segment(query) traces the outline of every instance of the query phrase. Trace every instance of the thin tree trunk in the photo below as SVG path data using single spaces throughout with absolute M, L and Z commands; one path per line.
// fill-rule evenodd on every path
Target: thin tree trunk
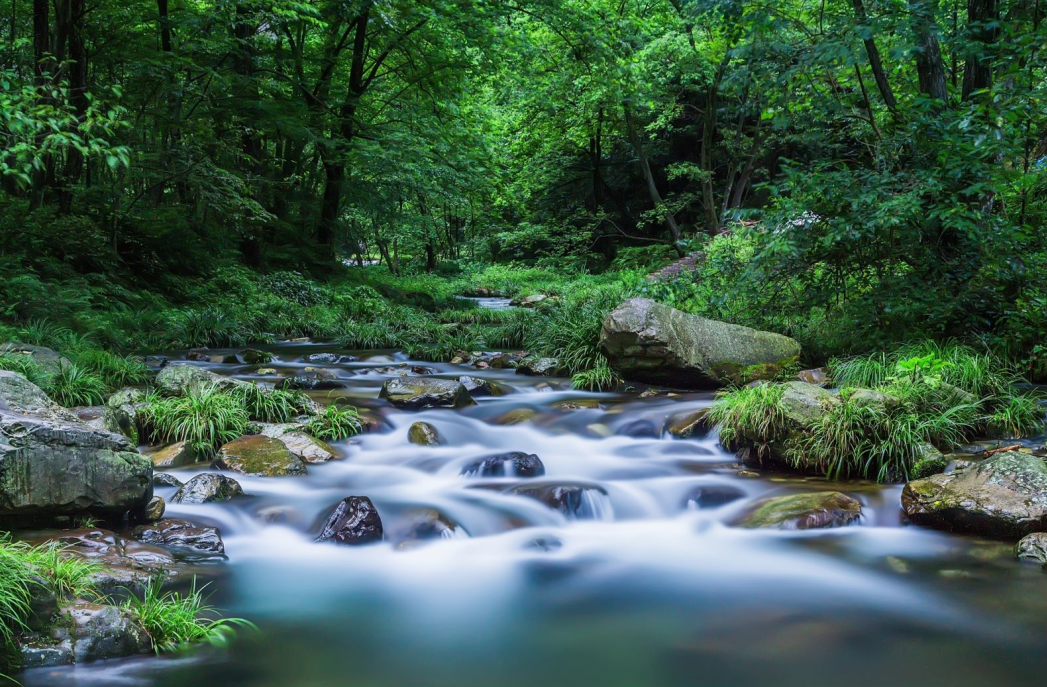
M 865 47 L 871 69 L 879 92 L 886 106 L 893 111 L 898 105 L 883 67 L 879 51 L 871 32 L 871 28 L 867 28 L 868 37 L 863 37 L 863 43 Z M 869 26 L 867 13 L 864 4 L 864 0 L 852 0 L 857 21 L 860 26 Z
M 658 190 L 647 156 L 641 141 L 631 112 L 628 106 L 624 106 L 624 110 L 628 136 L 638 158 L 641 169 L 651 200 L 657 211 L 665 213 L 665 222 L 678 253 L 682 256 L 682 251 L 679 245 L 682 237 L 679 227 L 673 215 L 667 208 L 663 208 L 663 203 L 661 195 Z
M 997 0 L 968 0 L 967 10 L 968 16 L 968 27 L 973 44 L 972 48 L 965 58 L 962 93 L 962 101 L 968 101 L 975 92 L 990 88 L 992 84 L 991 52 L 999 34 L 999 14 Z

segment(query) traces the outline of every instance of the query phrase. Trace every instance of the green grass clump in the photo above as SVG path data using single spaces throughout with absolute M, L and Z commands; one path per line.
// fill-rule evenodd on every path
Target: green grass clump
M 357 409 L 351 406 L 335 404 L 329 404 L 322 414 L 311 418 L 306 427 L 306 431 L 317 439 L 337 441 L 357 435 L 362 431 L 362 426 Z
M 750 442 L 761 456 L 767 453 L 772 442 L 783 437 L 786 430 L 784 413 L 778 405 L 785 391 L 785 386 L 770 384 L 758 384 L 719 392 L 708 414 L 709 421 L 719 427 L 720 442 L 725 446 L 735 446 L 743 441 Z
M 168 398 L 153 397 L 143 411 L 144 424 L 152 440 L 160 442 L 184 441 L 202 457 L 211 457 L 221 445 L 241 436 L 245 433 L 249 417 L 242 398 L 235 393 L 224 390 L 216 383 L 191 385 L 183 396 Z
M 250 419 L 261 422 L 274 423 L 285 423 L 290 421 L 296 416 L 306 412 L 306 404 L 307 398 L 301 392 L 272 389 L 264 389 L 256 385 L 252 384 L 244 386 L 238 386 L 229 393 L 233 396 L 238 397 Z
M 256 628 L 250 621 L 238 618 L 216 618 L 216 609 L 207 603 L 203 588 L 197 589 L 195 578 L 189 591 L 184 594 L 172 591 L 163 591 L 163 577 L 156 577 L 140 599 L 131 595 L 123 604 L 142 624 L 148 633 L 157 654 L 173 652 L 201 643 L 219 647 L 226 646 L 235 635 L 237 628 Z
M 75 363 L 63 363 L 49 379 L 45 389 L 56 402 L 66 407 L 98 405 L 103 402 L 109 388 L 103 380 L 92 371 Z
M 99 563 L 67 552 L 67 547 L 56 542 L 51 542 L 38 546 L 25 548 L 25 560 L 32 569 L 49 584 L 54 594 L 60 598 L 72 598 L 92 595 L 95 591 L 92 577 L 101 567 Z
M 621 377 L 612 369 L 606 365 L 602 365 L 597 367 L 577 373 L 572 376 L 572 387 L 576 389 L 580 389 L 592 391 L 609 391 L 618 387 L 623 381 Z
M 27 354 L 11 352 L 0 353 L 0 369 L 20 374 L 36 385 L 42 387 L 49 386 L 50 376 L 43 367 Z
M 75 363 L 100 379 L 109 390 L 117 389 L 126 386 L 138 386 L 146 384 L 150 377 L 148 370 L 140 358 L 129 356 L 120 356 L 105 350 L 97 349 L 89 349 L 76 354 Z

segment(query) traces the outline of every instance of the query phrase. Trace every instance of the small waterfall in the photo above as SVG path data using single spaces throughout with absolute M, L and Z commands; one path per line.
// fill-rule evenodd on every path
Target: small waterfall
M 607 521 L 614 521 L 614 508 L 608 495 L 597 489 L 582 489 L 576 506 L 573 513 L 575 519 Z

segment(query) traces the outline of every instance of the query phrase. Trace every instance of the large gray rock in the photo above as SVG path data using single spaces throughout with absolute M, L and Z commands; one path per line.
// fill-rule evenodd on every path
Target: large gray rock
M 145 393 L 139 389 L 125 388 L 113 393 L 106 401 L 103 417 L 106 428 L 111 431 L 124 434 L 137 442 L 141 425 L 140 411 L 145 405 Z
M 0 516 L 48 516 L 93 511 L 101 514 L 120 515 L 128 511 L 140 513 L 152 497 L 152 462 L 139 454 L 126 437 L 78 423 L 20 414 L 0 409 Z
M 951 531 L 970 532 L 994 538 L 1017 540 L 1036 531 L 1047 531 L 1047 467 L 1042 458 L 1019 452 L 1006 452 L 992 456 L 984 461 L 967 463 L 950 473 L 936 475 L 907 483 L 901 495 L 902 506 L 911 521 L 917 524 Z
M 327 443 L 313 437 L 300 430 L 303 426 L 295 423 L 273 424 L 259 423 L 261 430 L 258 434 L 275 439 L 283 443 L 290 453 L 306 463 L 324 463 L 338 457 L 334 449 Z
M 49 396 L 39 387 L 18 373 L 0 370 L 0 409 L 6 409 L 16 413 L 31 415 L 41 418 L 57 420 L 79 424 L 80 420 L 75 413 L 60 406 L 51 400 Z
M 16 342 L 0 343 L 0 354 L 10 353 L 27 355 L 47 373 L 53 375 L 59 372 L 62 366 L 72 364 L 69 359 L 50 348 Z
M 457 381 L 432 378 L 408 377 L 401 377 L 385 381 L 379 397 L 386 399 L 395 406 L 410 409 L 417 409 L 433 407 L 457 408 L 475 404 L 464 385 Z
M 742 380 L 743 372 L 755 366 L 776 367 L 797 357 L 800 352 L 800 345 L 792 338 L 691 315 L 648 299 L 636 298 L 625 301 L 604 319 L 601 335 L 601 346 L 611 365 L 627 379 L 684 388 L 708 388 Z
M 819 528 L 831 528 L 847 525 L 859 519 L 861 515 L 861 504 L 854 499 L 839 492 L 821 492 L 771 498 L 762 500 L 756 503 L 750 512 L 734 524 L 746 528 L 801 530 Z
M 230 390 L 250 385 L 246 382 L 219 375 L 197 366 L 186 364 L 171 364 L 162 369 L 156 379 L 156 384 L 160 391 L 166 395 L 177 396 L 184 394 L 190 386 L 202 384 L 214 384 L 221 388 Z

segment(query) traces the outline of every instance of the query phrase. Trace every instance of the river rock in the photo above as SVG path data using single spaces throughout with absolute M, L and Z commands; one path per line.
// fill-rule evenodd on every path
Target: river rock
M 820 386 L 826 386 L 829 381 L 829 372 L 827 367 L 809 369 L 800 371 L 797 375 L 798 382 L 799 381 Z
M 134 441 L 138 440 L 141 427 L 140 411 L 145 407 L 145 393 L 141 390 L 127 387 L 119 390 L 109 396 L 105 403 L 103 417 L 106 428 L 111 431 L 123 434 Z
M 487 456 L 473 461 L 462 469 L 461 474 L 468 476 L 480 476 L 484 477 L 501 476 L 534 477 L 545 475 L 544 465 L 537 455 L 520 452 L 510 452 Z
M 177 396 L 184 394 L 191 385 L 212 384 L 226 390 L 231 390 L 246 387 L 249 383 L 216 374 L 200 367 L 186 364 L 171 364 L 166 367 L 157 375 L 156 384 L 160 391 L 166 395 Z
M 645 298 L 635 298 L 626 301 L 608 315 L 602 325 L 600 344 L 612 367 L 628 379 L 649 383 L 688 388 L 709 388 L 740 381 L 743 376 L 753 378 L 746 368 L 759 365 L 778 367 L 799 357 L 800 345 L 794 340 L 784 336 L 695 316 Z
M 77 599 L 60 610 L 59 618 L 47 633 L 29 638 L 22 643 L 22 649 L 24 668 L 43 667 L 89 662 L 97 660 L 120 658 L 146 653 L 151 650 L 152 644 L 147 631 L 129 611 L 115 606 L 100 604 Z
M 952 473 L 935 475 L 908 483 L 902 493 L 902 507 L 914 524 L 952 531 L 969 532 L 995 538 L 1016 540 L 1034 532 L 1047 531 L 1047 466 L 1042 459 L 1025 453 L 1012 451 L 994 455 L 982 461 L 960 463 Z
M 49 375 L 53 375 L 59 372 L 62 366 L 72 364 L 69 359 L 50 348 L 16 342 L 0 343 L 0 355 L 7 354 L 14 354 L 27 355 Z
M 0 370 L 0 409 L 5 409 L 17 413 L 34 416 L 39 418 L 79 424 L 80 420 L 73 412 L 56 404 L 42 389 L 18 373 Z
M 550 298 L 543 294 L 535 294 L 524 297 L 518 297 L 510 302 L 511 305 L 527 308 L 534 308 Z
M 464 385 L 457 381 L 432 378 L 402 377 L 386 381 L 383 385 L 380 396 L 397 407 L 409 409 L 418 409 L 434 407 L 457 408 L 475 404 Z
M 152 496 L 152 462 L 138 453 L 126 437 L 82 424 L 13 413 L 0 409 L 0 516 L 52 516 L 62 514 L 77 514 L 89 511 L 112 516 L 120 516 L 129 511 L 140 514 Z
M 168 473 L 158 472 L 154 472 L 153 477 L 153 482 L 154 486 L 175 487 L 181 487 L 184 483 L 174 476 Z
M 556 376 L 560 369 L 560 363 L 557 358 L 547 357 L 528 357 L 519 361 L 516 367 L 516 374 L 532 376 Z
M 381 518 L 370 499 L 366 497 L 350 496 L 341 500 L 327 518 L 316 541 L 320 542 L 329 541 L 344 545 L 360 545 L 381 541 L 383 537 L 383 527 Z
M 610 506 L 606 503 L 607 493 L 603 488 L 595 485 L 560 483 L 543 483 L 541 484 L 524 484 L 509 489 L 508 493 L 524 496 L 538 501 L 570 518 L 577 519 L 607 519 L 611 514 L 609 510 Z
M 847 525 L 859 519 L 861 515 L 861 505 L 857 500 L 838 492 L 820 492 L 763 499 L 755 504 L 751 512 L 735 524 L 740 527 L 749 528 L 796 530 L 839 527 Z
M 200 362 L 211 362 L 211 354 L 208 348 L 195 348 L 186 352 L 185 359 L 189 361 Z
M 326 463 L 338 456 L 328 443 L 315 438 L 293 428 L 299 426 L 292 424 L 277 424 L 264 426 L 261 434 L 284 444 L 294 457 L 309 463 Z
M 1041 564 L 1047 571 L 1047 532 L 1037 532 L 1026 536 L 1019 541 L 1015 548 L 1015 554 L 1019 560 L 1034 562 Z
M 151 524 L 137 526 L 132 531 L 132 535 L 137 541 L 167 548 L 190 551 L 194 553 L 212 555 L 223 555 L 225 551 L 220 532 L 216 527 L 201 526 L 182 520 L 169 518 L 159 520 Z
M 162 497 L 154 495 L 146 507 L 144 515 L 145 520 L 149 522 L 153 522 L 161 519 L 164 514 L 166 506 L 164 499 Z
M 559 401 L 552 404 L 551 406 L 560 410 L 569 411 L 588 409 L 600 409 L 600 403 L 594 399 L 574 399 L 570 400 Z
M 313 353 L 305 356 L 303 360 L 308 363 L 315 364 L 337 364 L 343 361 L 342 360 L 343 356 L 332 353 Z
M 490 381 L 484 379 L 468 376 L 462 376 L 457 379 L 472 396 L 480 396 L 491 395 L 495 392 Z
M 176 562 L 168 552 L 160 548 L 124 538 L 112 531 L 96 528 L 82 528 L 57 532 L 45 532 L 28 538 L 29 543 L 40 544 L 52 542 L 62 547 L 66 553 L 88 559 L 98 566 L 89 578 L 91 584 L 100 594 L 117 595 L 129 592 L 139 594 L 158 576 L 173 576 L 177 568 Z
M 221 469 L 252 475 L 275 476 L 302 475 L 306 473 L 306 467 L 302 459 L 294 455 L 281 440 L 261 435 L 248 435 L 234 440 L 222 446 L 215 460 L 215 466 Z
M 706 509 L 716 508 L 738 500 L 745 496 L 743 491 L 734 487 L 726 485 L 703 485 L 694 488 L 683 498 L 683 507 L 687 508 Z
M 150 455 L 155 469 L 168 469 L 182 467 L 190 465 L 195 462 L 195 454 L 185 441 L 180 441 L 164 447 Z
M 709 432 L 711 428 L 706 420 L 708 408 L 700 409 L 674 415 L 668 418 L 665 428 L 668 434 L 679 439 L 704 437 Z
M 271 363 L 274 358 L 272 353 L 251 348 L 247 348 L 239 353 L 239 355 L 247 365 L 261 365 Z
M 308 367 L 281 381 L 279 387 L 284 390 L 301 390 L 312 391 L 340 389 L 346 386 L 333 371 L 323 368 Z
M 192 478 L 181 486 L 171 499 L 171 503 L 190 504 L 200 504 L 226 501 L 236 497 L 244 495 L 241 485 L 235 480 L 225 475 L 214 473 L 203 473 Z
M 408 433 L 408 439 L 410 443 L 423 446 L 435 446 L 441 443 L 439 434 L 434 426 L 429 423 L 423 422 L 415 422 L 410 427 Z
M 618 427 L 615 431 L 615 435 L 636 438 L 659 438 L 661 433 L 661 427 L 656 425 L 653 421 L 647 419 L 640 418 L 628 421 Z
M 406 524 L 397 531 L 391 539 L 399 545 L 414 542 L 438 539 L 453 538 L 463 531 L 453 521 L 441 512 L 431 509 L 420 509 L 406 513 Z

